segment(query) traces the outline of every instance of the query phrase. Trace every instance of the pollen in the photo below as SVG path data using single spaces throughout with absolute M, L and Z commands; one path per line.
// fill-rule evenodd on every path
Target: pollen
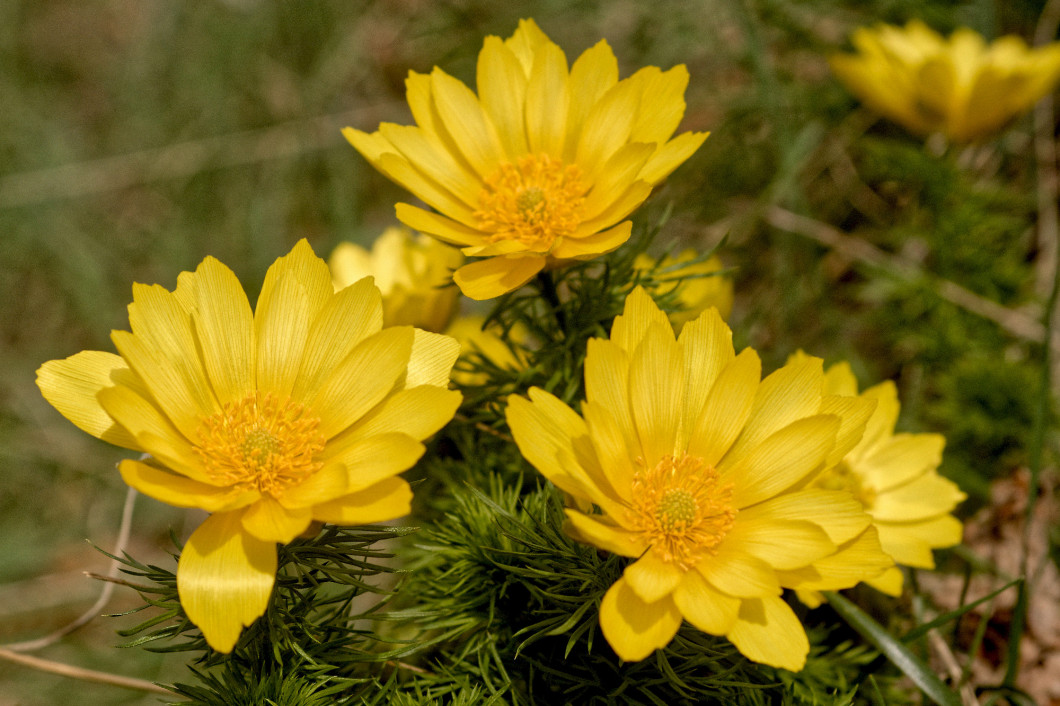
M 711 556 L 732 527 L 737 511 L 731 506 L 733 485 L 720 485 L 718 471 L 697 457 L 683 454 L 679 456 L 666 456 L 651 468 L 644 467 L 634 475 L 632 491 L 632 525 L 635 530 L 642 532 L 656 553 L 665 561 L 675 563 L 685 571 L 705 556 Z
M 199 428 L 199 443 L 195 449 L 202 461 L 205 473 L 219 484 L 246 487 L 277 498 L 288 488 L 301 482 L 319 470 L 323 463 L 314 459 L 325 447 L 325 440 L 318 430 L 320 420 L 302 405 L 286 400 L 280 400 L 270 394 L 262 395 L 255 393 L 238 402 L 226 404 L 221 412 L 203 419 Z
M 587 188 L 583 185 L 581 171 L 576 165 L 564 165 L 562 161 L 553 159 L 546 154 L 524 156 L 516 164 L 504 163 L 486 180 L 474 215 L 483 231 L 491 233 L 487 238 L 488 242 L 517 241 L 531 251 L 546 252 L 551 248 L 556 239 L 573 233 L 581 221 Z

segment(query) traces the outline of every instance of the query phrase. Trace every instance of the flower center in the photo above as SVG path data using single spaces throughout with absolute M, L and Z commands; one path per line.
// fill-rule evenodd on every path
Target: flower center
M 845 462 L 841 462 L 834 467 L 830 469 L 814 480 L 814 485 L 822 489 L 847 491 L 853 495 L 867 510 L 871 509 L 875 501 L 877 493 L 874 489 L 862 483 L 860 476 Z
M 712 555 L 733 525 L 737 510 L 731 506 L 733 485 L 719 486 L 717 471 L 699 458 L 684 453 L 679 456 L 666 456 L 650 469 L 645 468 L 634 475 L 632 490 L 632 524 L 634 529 L 645 534 L 650 545 L 664 561 L 675 563 L 686 571 L 704 556 Z
M 493 233 L 486 238 L 492 243 L 504 240 L 515 240 L 534 251 L 547 251 L 557 238 L 571 234 L 580 222 L 587 189 L 582 183 L 580 168 L 575 165 L 567 166 L 545 154 L 523 156 L 517 164 L 503 163 L 486 181 L 479 199 L 479 209 L 473 214 L 479 221 L 481 230 Z
M 300 482 L 319 470 L 323 464 L 313 459 L 325 447 L 325 439 L 318 431 L 320 420 L 308 412 L 304 406 L 287 400 L 279 401 L 270 394 L 262 396 L 255 392 L 241 401 L 226 404 L 220 412 L 202 420 L 199 429 L 199 444 L 195 449 L 208 476 L 222 484 L 252 488 L 269 495 L 278 496 L 287 488 Z

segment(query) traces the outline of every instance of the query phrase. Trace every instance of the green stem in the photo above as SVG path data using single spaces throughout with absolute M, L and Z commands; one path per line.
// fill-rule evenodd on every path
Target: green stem
M 555 283 L 550 272 L 546 271 L 540 271 L 537 276 L 537 280 L 538 288 L 543 298 L 551 308 L 556 320 L 562 335 L 565 336 L 567 331 L 567 322 L 565 313 L 562 308 Z

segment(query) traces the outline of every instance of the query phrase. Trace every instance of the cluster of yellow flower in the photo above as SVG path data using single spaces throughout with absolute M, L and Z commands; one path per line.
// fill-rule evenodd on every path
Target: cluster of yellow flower
M 411 489 L 398 475 L 419 461 L 427 438 L 449 423 L 462 399 L 449 381 L 462 344 L 513 368 L 523 364 L 473 319 L 455 318 L 458 286 L 471 299 L 489 299 L 518 288 L 540 272 L 610 252 L 630 238 L 629 213 L 706 140 L 706 133 L 673 135 L 683 115 L 687 70 L 647 68 L 619 81 L 616 58 L 605 41 L 584 52 L 569 68 L 563 52 L 529 20 L 510 38 L 487 37 L 478 60 L 478 94 L 439 69 L 406 81 L 415 127 L 384 124 L 372 135 L 348 128 L 345 135 L 373 165 L 435 210 L 397 204 L 398 220 L 438 240 L 415 238 L 408 230 L 387 230 L 370 253 L 354 245 L 339 246 L 326 265 L 303 240 L 270 268 L 254 310 L 232 271 L 212 258 L 179 277 L 175 290 L 135 284 L 128 331 L 112 333 L 118 354 L 89 351 L 42 365 L 37 382 L 48 401 L 83 431 L 144 456 L 119 464 L 126 483 L 159 501 L 212 513 L 187 540 L 176 574 L 182 606 L 213 648 L 226 653 L 267 605 L 276 574 L 276 545 L 313 531 L 316 523 L 359 524 L 400 518 L 410 512 Z M 735 352 L 726 318 L 732 302 L 731 283 L 720 275 L 681 283 L 682 276 L 717 272 L 717 260 L 681 268 L 691 253 L 666 261 L 687 312 L 670 320 L 641 286 L 632 290 L 607 339 L 591 339 L 584 361 L 585 397 L 579 412 L 537 387 L 507 400 L 507 421 L 523 457 L 571 498 L 566 529 L 575 539 L 632 559 L 599 606 L 602 632 L 622 660 L 641 660 L 670 641 L 683 621 L 730 640 L 752 661 L 801 670 L 809 648 L 806 633 L 782 593 L 786 587 L 813 606 L 822 592 L 867 582 L 892 595 L 901 591 L 902 576 L 894 564 L 933 567 L 931 549 L 960 542 L 961 525 L 950 513 L 964 495 L 936 472 L 944 440 L 935 434 L 895 434 L 898 398 L 890 382 L 861 392 L 845 363 L 824 370 L 821 359 L 799 354 L 764 378 L 756 351 Z M 971 122 L 965 107 L 982 99 L 960 70 L 945 93 L 933 90 L 931 119 L 920 97 L 912 108 L 866 89 L 866 99 L 915 128 L 971 136 L 994 118 Z M 923 27 L 913 24 L 906 44 L 891 30 L 856 35 L 855 43 L 896 71 L 914 53 L 923 73 L 946 73 Z M 836 72 L 851 82 L 859 65 L 880 74 L 880 65 L 836 58 Z M 996 50 L 989 61 L 1017 64 L 1011 48 Z M 1038 89 L 1011 98 L 1010 105 L 1024 105 Z M 963 34 L 953 52 L 971 51 Z

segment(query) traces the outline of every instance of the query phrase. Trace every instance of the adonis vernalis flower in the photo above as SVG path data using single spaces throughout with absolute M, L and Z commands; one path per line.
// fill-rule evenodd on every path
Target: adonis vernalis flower
M 966 497 L 955 484 L 937 473 L 945 440 L 941 435 L 930 433 L 895 433 L 894 428 L 900 410 L 894 383 L 887 381 L 863 391 L 860 397 L 877 403 L 861 440 L 835 467 L 828 469 L 812 482 L 815 487 L 848 490 L 863 504 L 877 530 L 882 549 L 898 564 L 920 568 L 935 568 L 931 549 L 950 547 L 961 542 L 963 525 L 949 513 Z M 826 390 L 832 394 L 857 395 L 857 382 L 848 364 L 840 363 L 826 371 Z M 891 595 L 900 595 L 903 581 L 901 571 L 893 566 L 878 577 L 865 580 L 872 586 Z
M 831 58 L 832 69 L 843 84 L 870 107 L 914 132 L 924 134 L 941 133 L 958 142 L 969 141 L 995 132 L 1013 117 L 1028 109 L 1039 99 L 1053 89 L 1060 75 L 1060 42 L 1031 50 L 1018 36 L 1005 36 L 987 45 L 982 36 L 970 29 L 960 27 L 947 40 L 921 22 L 913 19 L 904 28 L 888 25 L 856 29 L 851 39 L 857 54 L 838 54 Z
M 460 393 L 446 389 L 459 348 L 454 339 L 405 326 L 384 328 L 380 290 L 367 278 L 335 293 L 326 263 L 303 241 L 269 268 L 254 312 L 233 272 L 212 257 L 203 261 L 194 273 L 183 272 L 173 293 L 160 286 L 135 285 L 129 312 L 131 331 L 113 331 L 112 339 L 120 354 L 88 351 L 42 365 L 37 381 L 46 399 L 77 426 L 102 440 L 149 455 L 119 464 L 123 480 L 144 494 L 176 506 L 201 508 L 212 513 L 189 537 L 178 563 L 177 582 L 182 607 L 216 651 L 230 652 L 242 630 L 264 612 L 274 583 L 277 561 L 276 543 L 287 543 L 318 521 L 349 525 L 394 519 L 410 512 L 411 489 L 397 474 L 411 467 L 425 451 L 421 441 L 448 422 L 460 402 Z
M 329 264 L 336 289 L 341 289 L 367 276 L 373 276 L 383 296 L 383 318 L 385 326 L 410 325 L 437 333 L 443 332 L 457 310 L 458 290 L 450 285 L 452 273 L 464 260 L 459 251 L 436 240 L 422 236 L 416 237 L 406 228 L 390 227 L 376 240 L 371 251 L 352 243 L 342 243 L 335 248 L 329 260 Z
M 697 260 L 698 254 L 694 249 L 686 249 L 675 257 L 665 256 L 660 262 L 646 253 L 639 254 L 634 262 L 634 267 L 641 271 L 658 270 L 662 281 L 650 292 L 655 296 L 670 292 L 676 288 L 676 301 L 682 310 L 671 313 L 670 318 L 678 332 L 683 325 L 695 318 L 708 308 L 715 307 L 723 319 L 728 319 L 733 305 L 733 283 L 730 277 L 721 273 L 725 268 L 717 256 L 682 266 L 682 264 Z
M 374 134 L 346 127 L 343 134 L 373 166 L 431 206 L 437 213 L 398 203 L 396 216 L 409 227 L 461 247 L 465 256 L 483 258 L 457 269 L 454 280 L 468 297 L 490 299 L 521 286 L 541 270 L 571 260 L 590 259 L 616 248 L 630 238 L 631 222 L 622 220 L 645 200 L 653 188 L 697 149 L 708 134 L 688 132 L 671 139 L 683 115 L 688 72 L 683 65 L 665 71 L 650 66 L 619 82 L 616 57 L 604 40 L 585 52 L 569 68 L 564 53 L 530 20 L 522 20 L 511 38 L 487 37 L 477 60 L 477 94 L 437 66 L 429 75 L 409 72 L 406 94 L 416 126 L 383 123 Z
M 604 596 L 599 614 L 604 637 L 623 660 L 639 660 L 669 643 L 684 619 L 705 632 L 727 636 L 744 655 L 755 661 L 793 670 L 802 669 L 809 647 L 805 630 L 780 593 L 790 581 L 807 579 L 800 571 L 844 587 L 881 572 L 893 563 L 881 551 L 869 518 L 848 491 L 799 487 L 807 478 L 841 459 L 858 443 L 873 406 L 868 400 L 825 394 L 821 361 L 813 358 L 787 365 L 762 380 L 759 357 L 751 348 L 735 355 L 729 329 L 713 308 L 685 326 L 676 340 L 669 320 L 639 286 L 627 299 L 623 315 L 615 319 L 609 340 L 591 339 L 585 361 L 586 398 L 580 416 L 548 392 L 532 387 L 529 400 L 511 395 L 507 418 L 522 455 L 582 508 L 599 508 L 600 513 L 568 509 L 568 531 L 579 540 L 635 560 Z M 862 551 L 847 553 L 850 563 L 823 561 L 854 544 Z

